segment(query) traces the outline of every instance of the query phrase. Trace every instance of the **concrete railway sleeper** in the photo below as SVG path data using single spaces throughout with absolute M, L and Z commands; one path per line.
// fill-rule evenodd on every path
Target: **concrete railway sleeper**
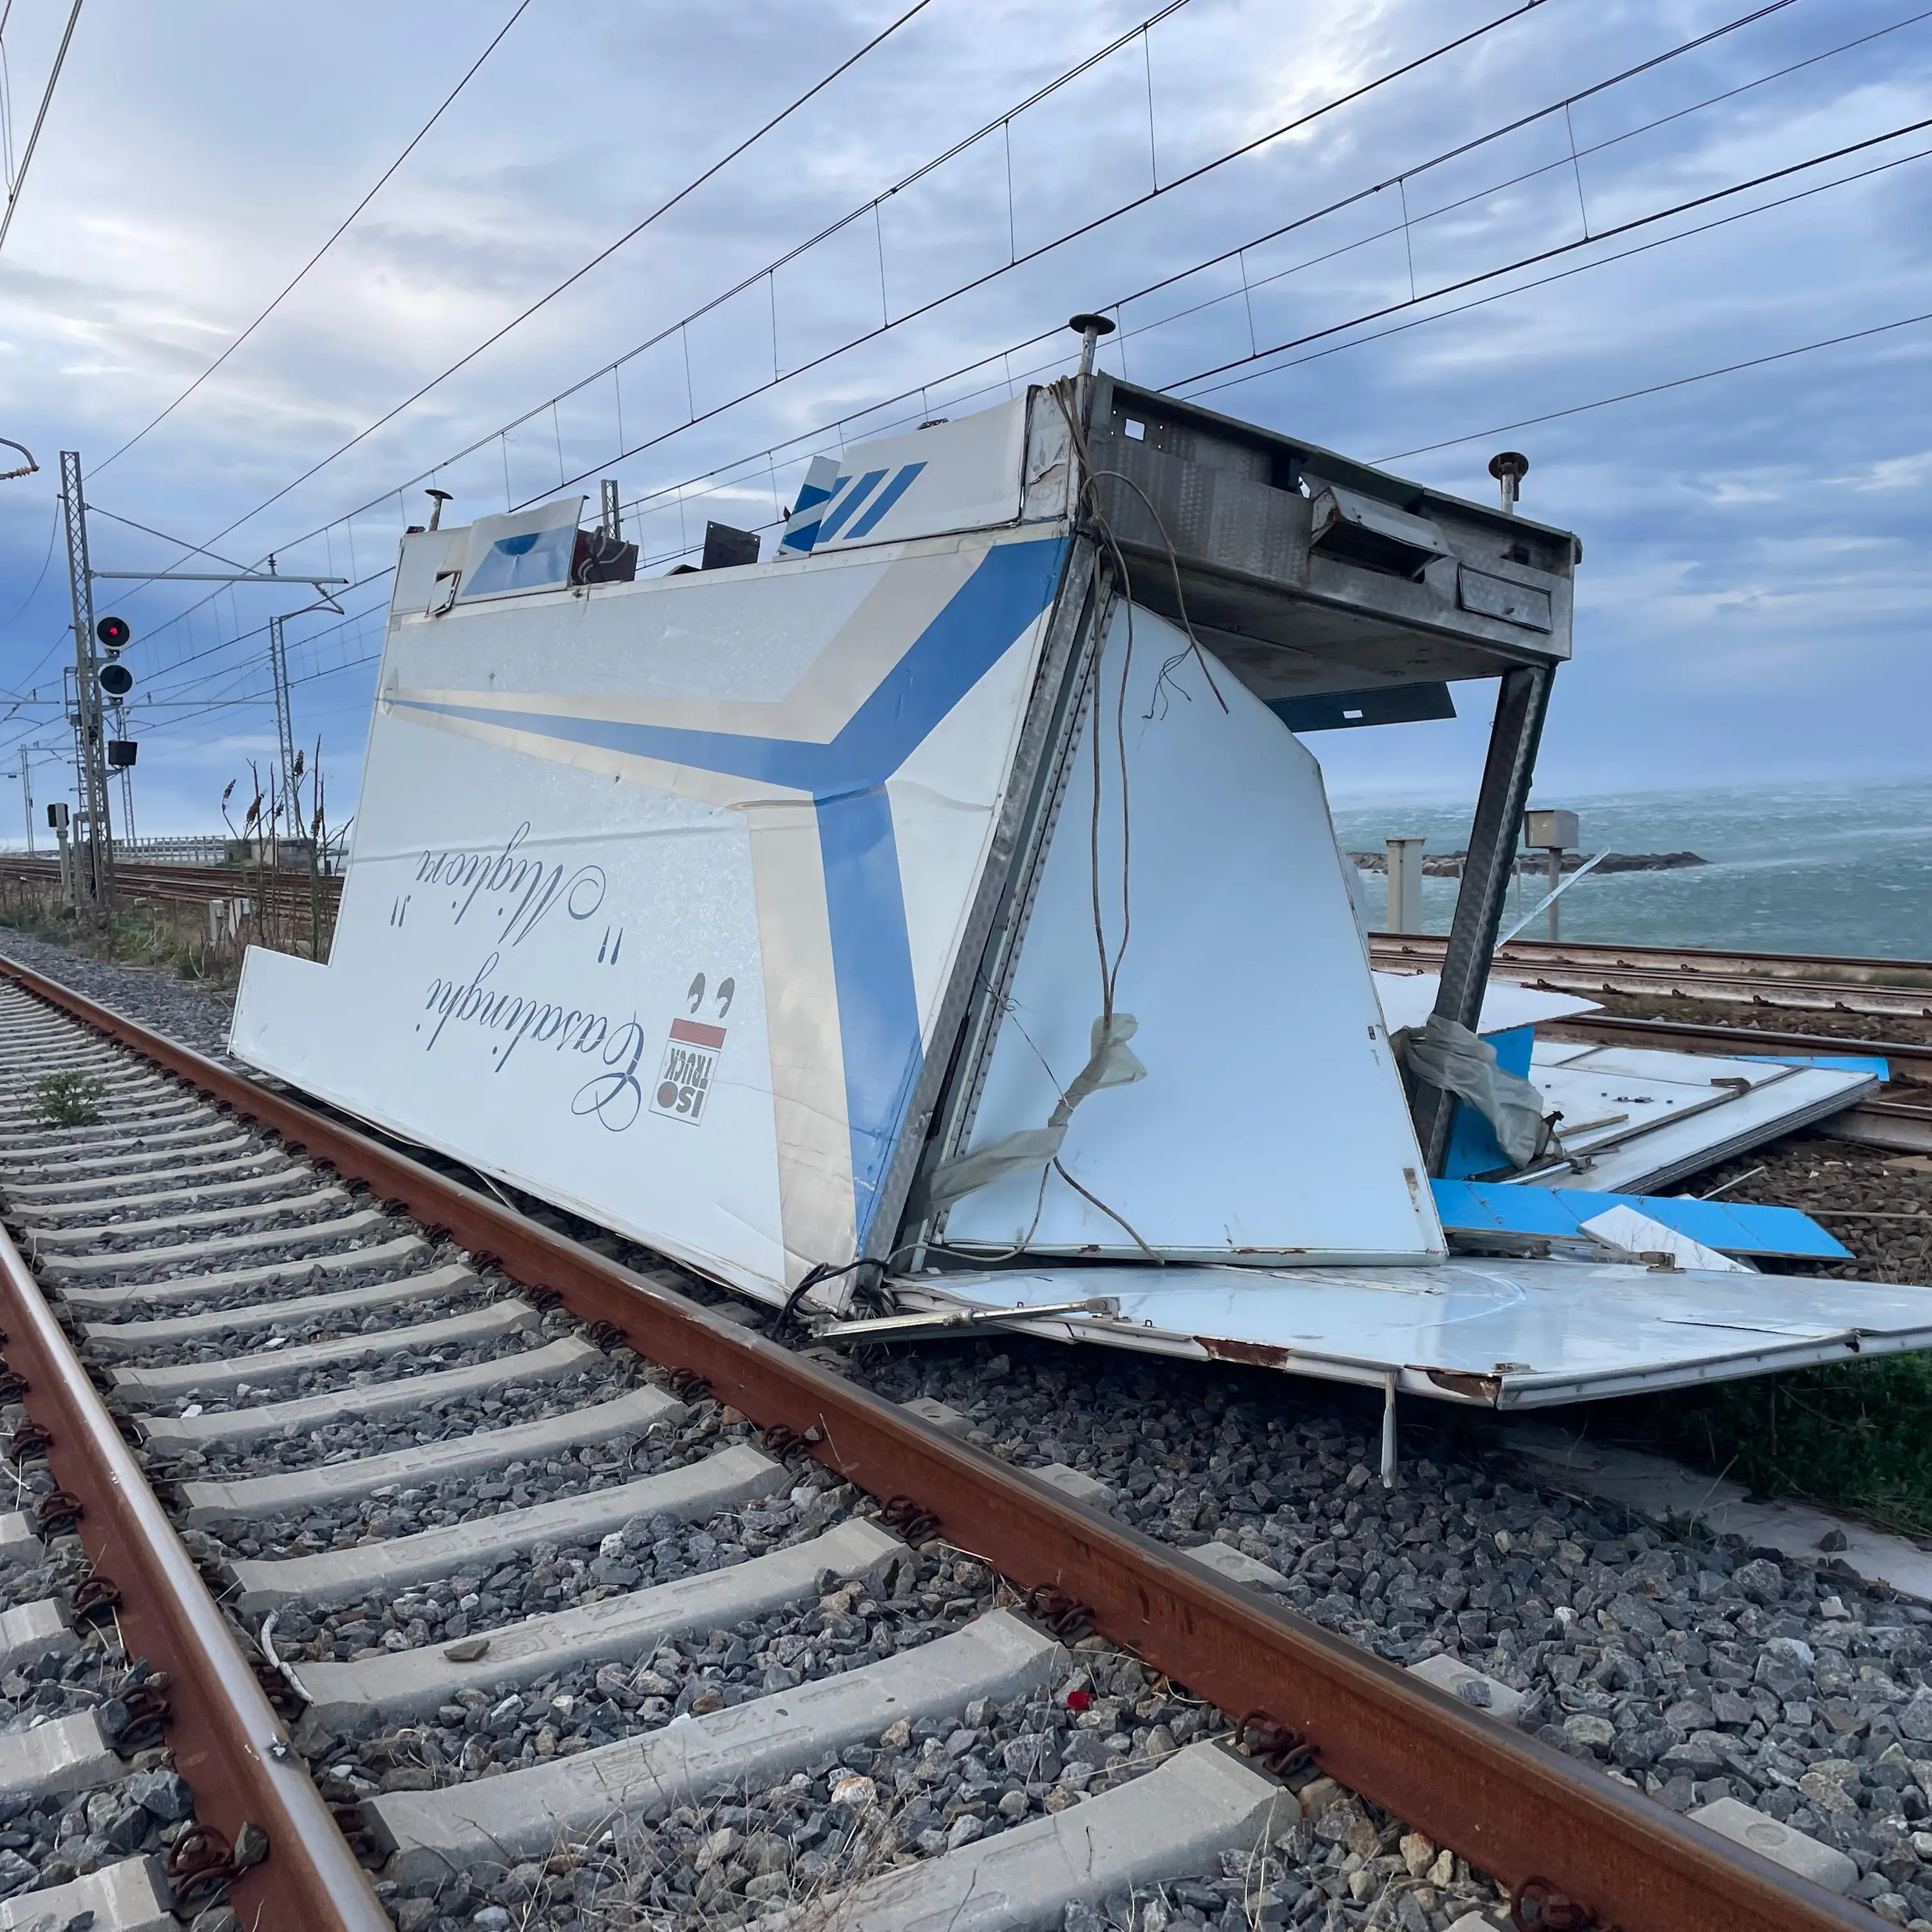
M 229 1886 L 242 1924 L 456 1927 L 1073 1927 L 1376 1923 L 1431 1932 L 1480 1907 L 1553 1927 L 1870 1925 L 1863 1907 L 1792 1871 L 1808 1839 L 1774 1865 L 1506 1722 L 1512 1690 L 1442 1655 L 1406 1672 L 1282 1606 L 1292 1580 L 1252 1548 L 1167 1545 L 1070 1496 L 1078 1471 L 1016 1467 L 962 1438 L 971 1420 L 929 1400 L 902 1406 L 704 1306 L 668 1270 L 632 1270 L 349 1128 L 10 965 L 0 994 L 0 1094 L 31 1093 L 36 1055 L 82 1056 L 106 1031 L 153 1070 L 91 1125 L 0 1134 L 0 1198 L 40 1268 L 0 1248 L 31 1528 L 1 1576 L 36 1580 L 0 1605 L 0 1647 L 22 1681 L 101 1684 L 100 1738 L 76 1725 L 64 1778 L 104 1780 L 29 1840 L 0 1929 L 34 1902 L 141 1924 L 153 1840 L 171 1834 L 190 1907 Z M 172 1815 L 120 1858 L 56 1856 L 84 1833 L 111 1846 L 128 1798 L 163 1780 Z M 110 1738 L 142 1669 L 129 1655 L 159 1660 L 172 1709 Z M 121 1586 L 120 1630 L 84 1634 L 90 1560 Z M 192 1148 L 224 1163 L 220 1196 L 194 1195 Z M 106 1902 L 68 1906 L 58 1888 L 93 1883 Z M 1812 1876 L 1844 1885 L 1827 1852 Z

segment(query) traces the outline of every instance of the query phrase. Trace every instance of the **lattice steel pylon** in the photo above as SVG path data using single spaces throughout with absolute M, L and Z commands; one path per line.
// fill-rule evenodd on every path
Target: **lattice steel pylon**
M 101 694 L 98 682 L 92 587 L 80 459 L 77 452 L 62 451 L 60 454 L 62 511 L 67 538 L 76 656 L 76 706 L 74 718 L 76 740 L 77 785 L 84 822 L 77 826 L 74 874 L 76 902 L 82 910 L 104 918 L 113 908 L 112 839 Z
M 272 616 L 269 620 L 269 648 L 277 721 L 284 808 L 292 836 L 299 836 L 302 832 L 296 778 L 296 754 L 293 737 L 292 703 L 282 616 Z

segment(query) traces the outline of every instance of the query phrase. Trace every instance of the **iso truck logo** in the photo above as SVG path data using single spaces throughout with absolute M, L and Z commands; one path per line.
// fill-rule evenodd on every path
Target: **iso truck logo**
M 667 1046 L 650 1103 L 651 1111 L 694 1125 L 700 1124 L 726 1036 L 725 1028 L 681 1017 L 671 1022 Z

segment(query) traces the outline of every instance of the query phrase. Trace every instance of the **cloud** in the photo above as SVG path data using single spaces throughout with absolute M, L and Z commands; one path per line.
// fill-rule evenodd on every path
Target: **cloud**
M 34 448 L 44 475 L 0 488 L 0 688 L 47 679 L 65 618 L 61 569 L 43 578 L 55 454 L 80 448 L 97 504 L 203 542 L 392 406 L 626 228 L 890 16 L 884 3 L 696 9 L 590 0 L 568 15 L 532 7 L 430 137 L 280 312 L 167 422 L 108 468 L 103 460 L 231 341 L 392 158 L 508 11 L 351 1 L 311 16 L 190 1 L 86 16 L 0 269 L 0 429 Z M 560 466 L 617 475 L 628 498 L 717 472 L 724 485 L 689 514 L 755 520 L 794 477 L 746 458 L 904 390 L 878 420 L 980 406 L 1005 393 L 1000 362 L 950 382 L 946 373 L 1335 201 L 1362 198 L 1141 305 L 1109 354 L 1164 382 L 1580 234 L 1918 117 L 1932 88 L 1932 22 L 1850 44 L 1896 23 L 1876 0 L 1808 1 L 1438 166 L 1431 158 L 1722 22 L 1714 0 L 1626 0 L 1615 8 L 1538 8 L 1459 52 L 892 332 L 620 462 L 618 446 L 682 420 L 686 344 L 674 340 L 441 473 L 464 511 L 502 508 L 505 490 L 555 488 Z M 1583 535 L 1576 659 L 1561 675 L 1543 767 L 1552 784 L 1656 784 L 1806 767 L 1923 770 L 1924 558 L 1926 330 L 1880 338 L 1510 433 L 1532 458 L 1526 511 Z M 411 505 L 381 499 L 804 242 L 1141 19 L 1130 5 L 939 2 L 796 118 L 526 326 L 216 548 L 313 568 L 378 572 Z M 1320 443 L 1374 459 L 1894 319 L 1922 306 L 1932 163 L 1917 163 L 1600 266 L 1601 247 L 1472 291 L 1460 302 L 1574 266 L 1582 272 L 1264 375 L 1202 399 Z M 1024 115 L 690 332 L 693 393 L 728 398 L 770 369 L 774 314 L 786 368 L 870 325 L 881 296 L 900 313 L 1021 242 L 1046 238 L 1450 38 L 1489 17 L 1472 0 L 1394 0 L 1286 17 L 1265 0 L 1196 0 L 1083 80 Z M 143 692 L 183 703 L 260 695 L 263 593 L 127 589 Z M 299 620 L 296 724 L 316 719 L 340 800 L 354 783 L 380 615 L 346 629 L 326 615 Z M 1338 785 L 1472 787 L 1487 695 L 1466 688 L 1455 724 L 1328 735 L 1319 748 Z M 209 822 L 208 774 L 268 749 L 222 710 L 156 713 L 136 782 L 190 830 Z M 1418 480 L 1488 499 L 1480 440 L 1401 462 Z M 104 525 L 97 545 L 122 568 L 166 562 L 167 546 Z M 17 93 L 33 52 L 9 37 Z M 365 501 L 368 516 L 297 542 Z

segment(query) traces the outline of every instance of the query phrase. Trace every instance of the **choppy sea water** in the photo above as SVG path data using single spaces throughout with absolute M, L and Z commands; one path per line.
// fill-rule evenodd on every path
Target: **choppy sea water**
M 1932 960 L 1932 781 L 1870 785 L 1738 788 L 1584 797 L 1538 794 L 1536 804 L 1565 806 L 1578 812 L 1583 851 L 1663 852 L 1690 849 L 1711 862 L 1677 872 L 1586 876 L 1559 902 L 1563 938 Z M 1378 850 L 1388 836 L 1424 836 L 1429 852 L 1453 852 L 1466 846 L 1471 806 L 1354 799 L 1336 803 L 1333 816 L 1345 850 Z M 1447 932 L 1458 884 L 1453 879 L 1424 879 L 1424 923 L 1431 932 Z M 1513 890 L 1504 926 L 1538 902 L 1544 888 L 1526 879 Z M 1386 902 L 1386 881 L 1379 874 L 1364 878 L 1378 924 Z M 1542 937 L 1540 916 L 1523 936 Z

